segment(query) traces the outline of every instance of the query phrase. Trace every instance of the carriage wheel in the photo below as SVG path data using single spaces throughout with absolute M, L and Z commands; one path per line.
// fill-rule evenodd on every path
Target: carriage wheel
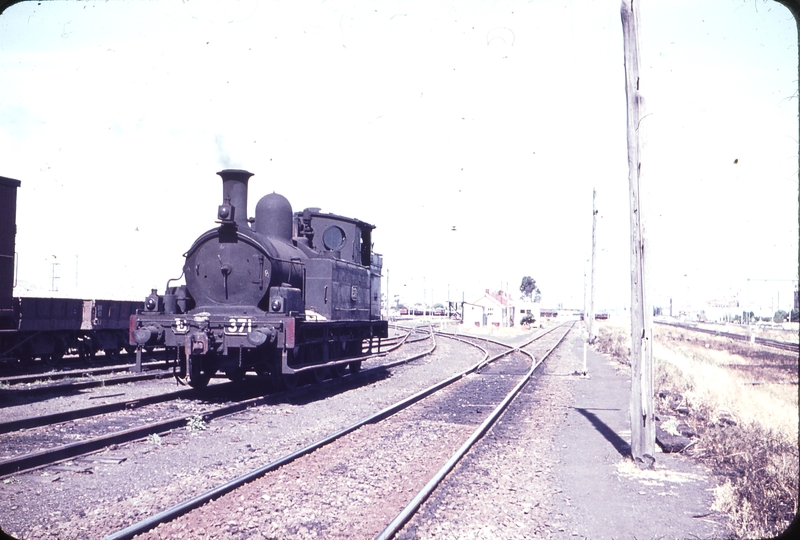
M 44 355 L 42 358 L 48 366 L 54 366 L 58 365 L 63 358 L 65 352 L 63 346 L 57 344 L 54 348 L 52 353 L 48 355 Z
M 59 354 L 60 353 L 53 353 L 55 354 L 45 355 L 42 358 L 47 365 L 54 367 L 59 364 L 59 363 L 63 357 L 63 353 Z
M 91 338 L 85 337 L 84 339 L 79 341 L 77 349 L 78 349 L 79 358 L 87 363 L 92 364 L 96 361 L 94 346 Z
M 11 364 L 14 368 L 19 369 L 25 369 L 33 361 L 33 357 L 29 355 L 23 355 L 15 358 Z

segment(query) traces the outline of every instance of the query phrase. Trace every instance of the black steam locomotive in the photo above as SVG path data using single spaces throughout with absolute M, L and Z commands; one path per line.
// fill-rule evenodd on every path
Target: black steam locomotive
M 222 170 L 223 200 L 217 211 L 218 227 L 201 235 L 185 255 L 185 285 L 170 287 L 171 279 L 162 296 L 155 290 L 145 299 L 145 307 L 130 318 L 130 343 L 136 346 L 139 362 L 143 347 L 165 346 L 177 361 L 177 379 L 194 387 L 204 387 L 218 370 L 234 381 L 253 371 L 291 388 L 301 372 L 310 371 L 318 378 L 359 370 L 364 357 L 378 350 L 381 338 L 388 336 L 388 323 L 380 319 L 380 298 L 381 256 L 372 252 L 371 234 L 374 226 L 355 219 L 320 212 L 318 207 L 294 213 L 287 198 L 274 193 L 262 197 L 256 205 L 255 218 L 246 218 L 248 182 L 253 173 L 242 170 Z
M 129 319 L 141 302 L 130 301 L 40 297 L 14 297 L 13 292 L 15 278 L 16 216 L 17 190 L 22 183 L 18 180 L 0 176 L 0 362 L 5 364 L 24 365 L 36 359 L 55 365 L 67 354 L 77 354 L 85 360 L 94 361 L 96 353 L 102 351 L 105 359 L 115 359 L 122 348 L 128 347 Z

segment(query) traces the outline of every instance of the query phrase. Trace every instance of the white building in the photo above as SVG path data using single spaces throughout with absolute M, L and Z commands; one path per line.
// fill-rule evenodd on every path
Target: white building
M 482 309 L 482 323 L 478 326 L 487 326 L 506 327 L 514 325 L 514 309 L 505 291 L 499 291 L 492 294 L 487 288 L 484 295 L 479 298 L 471 304 L 464 303 L 464 322 L 467 323 L 467 314 L 468 308 L 472 312 L 470 320 L 473 324 L 481 322 L 478 318 L 478 312 Z

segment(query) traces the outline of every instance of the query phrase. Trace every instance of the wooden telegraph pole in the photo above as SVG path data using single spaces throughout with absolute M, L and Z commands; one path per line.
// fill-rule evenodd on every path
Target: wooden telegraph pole
M 591 259 L 590 278 L 590 288 L 588 314 L 588 344 L 594 344 L 595 340 L 594 326 L 595 322 L 595 311 L 594 307 L 595 293 L 595 275 L 596 253 L 596 233 L 597 213 L 596 204 L 596 189 L 593 189 L 593 202 L 592 237 Z
M 631 455 L 639 465 L 651 467 L 654 461 L 655 433 L 653 398 L 652 342 L 652 312 L 646 294 L 646 257 L 650 255 L 646 248 L 640 193 L 642 179 L 641 160 L 641 127 L 643 99 L 639 92 L 639 50 L 638 27 L 639 23 L 638 0 L 622 0 L 621 15 L 623 30 L 625 77 L 627 106 L 627 136 L 630 200 L 631 246 L 631 396 L 630 406 L 631 428 Z

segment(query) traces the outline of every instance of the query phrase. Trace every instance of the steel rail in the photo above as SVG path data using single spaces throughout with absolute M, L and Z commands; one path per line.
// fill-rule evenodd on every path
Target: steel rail
M 178 504 L 119 531 L 106 536 L 104 540 L 127 540 L 152 529 L 160 524 L 168 522 L 230 492 L 247 483 L 259 478 L 267 473 L 310 453 L 366 425 L 376 423 L 405 409 L 434 393 L 460 380 L 484 366 L 488 363 L 513 352 L 513 347 L 505 345 L 511 349 L 490 359 L 485 349 L 473 343 L 467 343 L 483 351 L 484 357 L 476 364 L 464 371 L 448 378 L 386 408 L 301 449 L 280 458 L 260 468 L 239 477 L 188 500 Z M 435 335 L 431 328 L 431 335 Z
M 44 415 L 33 416 L 0 423 L 0 434 L 13 432 L 22 429 L 30 429 L 105 414 L 184 398 L 197 397 L 197 392 L 193 389 L 185 389 L 177 391 L 127 400 Z M 211 388 L 212 392 L 219 387 L 226 386 L 231 383 L 222 383 Z M 209 394 L 203 394 L 203 398 L 208 398 Z
M 266 404 L 275 399 L 274 395 L 250 398 L 237 403 L 208 410 L 201 413 L 190 414 L 98 437 L 0 461 L 0 477 L 18 473 L 44 466 L 92 452 L 114 444 L 120 444 L 144 438 L 155 433 L 163 433 L 176 428 L 185 426 L 187 421 L 198 414 L 206 420 L 236 413 L 248 408 Z M 375 370 L 388 368 L 407 363 L 430 354 L 436 349 L 435 340 L 433 346 L 428 350 L 414 356 L 360 371 L 361 375 Z M 18 422 L 35 422 L 35 419 L 23 419 Z M 175 393 L 185 392 L 192 394 L 193 390 L 189 389 Z M 81 410 L 75 411 L 78 415 Z M 57 413 L 57 415 L 70 413 Z
M 653 321 L 657 324 L 718 336 L 725 337 L 739 341 L 750 341 L 750 337 L 746 335 L 703 328 L 676 323 L 661 321 Z M 774 348 L 796 352 L 800 352 L 800 343 L 788 342 L 754 336 L 753 341 L 764 346 Z
M 189 419 L 198 415 L 207 420 L 232 414 L 267 402 L 270 398 L 266 396 L 260 396 L 232 404 L 211 409 L 202 412 L 184 415 L 161 421 L 69 444 L 0 461 L 0 476 L 15 474 L 68 459 L 99 450 L 114 444 L 120 444 L 144 438 L 153 434 L 163 433 L 179 427 L 186 426 Z
M 224 484 L 165 510 L 108 536 L 103 540 L 127 540 L 152 529 L 159 525 L 197 508 L 214 499 L 218 498 L 249 482 L 259 478 L 267 473 L 310 453 L 366 425 L 378 422 L 414 404 L 441 389 L 459 380 L 477 368 L 477 364 L 466 372 L 458 374 L 438 383 L 357 422 L 305 447 L 278 459 L 256 470 L 236 478 Z
M 435 335 L 431 326 L 430 329 L 429 336 L 423 339 L 432 339 L 432 344 L 430 348 L 422 352 L 404 359 L 399 360 L 387 363 L 381 367 L 389 368 L 405 364 L 423 357 L 427 356 L 431 354 L 436 350 L 437 346 Z M 409 332 L 406 337 L 410 336 L 412 332 Z
M 4 393 L 15 396 L 34 395 L 51 392 L 61 392 L 67 390 L 79 390 L 101 386 L 108 386 L 148 380 L 164 378 L 173 376 L 172 372 L 167 370 L 142 374 L 128 375 L 106 379 L 100 379 L 87 381 L 59 383 L 53 384 L 45 384 L 41 386 L 35 386 L 18 389 L 0 389 L 0 394 Z
M 108 366 L 53 372 L 45 372 L 37 374 L 30 374 L 0 377 L 0 385 L 13 385 L 36 382 L 51 381 L 77 376 L 105 374 L 117 372 L 128 371 L 133 364 L 120 364 L 113 366 Z M 400 347 L 408 340 L 410 333 L 404 335 L 396 336 L 382 340 L 380 352 L 361 358 L 363 360 L 388 353 Z M 143 363 L 142 366 L 151 368 L 165 364 L 169 360 L 159 360 L 152 362 Z M 359 359 L 355 358 L 311 367 L 307 369 L 315 369 L 319 367 L 326 367 L 336 363 L 345 364 Z M 147 379 L 147 375 L 137 375 L 137 379 Z M 384 348 L 388 341 L 389 346 Z M 51 384 L 50 389 L 56 386 Z
M 0 385 L 8 385 L 10 386 L 32 382 L 40 382 L 44 380 L 57 380 L 76 376 L 80 377 L 89 374 L 94 375 L 128 371 L 131 365 L 125 364 L 119 364 L 112 366 L 95 367 L 82 369 L 75 369 L 55 372 L 53 371 L 38 373 L 0 377 Z M 142 367 L 152 367 L 163 366 L 168 369 L 167 361 L 162 360 L 152 362 L 144 363 Z
M 470 449 L 488 430 L 499 418 L 511 402 L 527 384 L 535 371 L 544 361 L 561 343 L 569 333 L 574 325 L 574 321 L 553 347 L 537 362 L 534 356 L 520 348 L 515 350 L 532 358 L 532 366 L 522 379 L 506 396 L 501 402 L 455 453 L 451 456 L 445 464 L 415 496 L 409 503 L 392 521 L 383 531 L 376 536 L 374 540 L 385 540 L 392 537 L 399 531 L 430 495 L 441 483 L 446 476 Z M 547 332 L 542 333 L 539 337 L 545 336 L 557 326 Z M 523 345 L 527 346 L 538 337 Z
M 510 349 L 490 359 L 488 352 L 478 345 L 466 341 L 464 342 L 483 351 L 484 358 L 468 369 L 436 384 L 392 405 L 333 434 L 257 469 L 210 490 L 191 499 L 178 504 L 108 536 L 103 540 L 127 540 L 152 529 L 159 525 L 170 521 L 232 491 L 245 484 L 259 478 L 267 473 L 310 453 L 352 432 L 365 425 L 376 423 L 405 409 L 434 393 L 460 380 L 491 362 L 513 352 L 515 347 L 506 344 L 498 343 Z M 547 334 L 550 330 L 533 337 L 528 344 Z M 435 341 L 434 346 L 427 352 L 415 357 L 425 356 L 435 349 Z M 405 359 L 391 365 L 406 363 Z M 436 340 L 431 326 L 430 333 Z

